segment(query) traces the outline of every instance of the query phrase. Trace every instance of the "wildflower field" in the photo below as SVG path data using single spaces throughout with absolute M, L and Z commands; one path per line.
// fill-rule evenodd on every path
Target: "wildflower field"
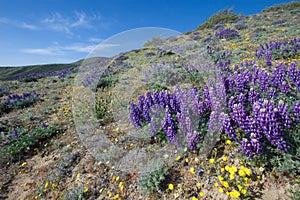
M 300 199 L 300 19 L 300 2 L 291 3 L 270 7 L 257 14 L 249 16 L 238 15 L 229 10 L 223 10 L 213 15 L 195 30 L 165 39 L 155 38 L 145 44 L 143 48 L 122 53 L 112 58 L 95 58 L 87 59 L 77 66 L 49 72 L 37 72 L 2 78 L 0 88 L 0 199 L 202 199 Z

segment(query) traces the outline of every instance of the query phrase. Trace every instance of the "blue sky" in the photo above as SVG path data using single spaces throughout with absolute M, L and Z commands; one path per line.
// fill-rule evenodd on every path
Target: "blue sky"
M 12 66 L 51 63 L 66 63 L 75 61 L 84 58 L 101 42 L 106 41 L 106 45 L 102 45 L 103 49 L 119 46 L 125 46 L 125 44 L 120 43 L 111 43 L 110 39 L 115 37 L 114 35 L 133 29 L 147 27 L 158 27 L 155 32 L 149 29 L 137 33 L 144 35 L 140 41 L 149 39 L 154 36 L 182 32 L 186 32 L 194 29 L 213 14 L 224 8 L 233 8 L 234 13 L 242 13 L 246 15 L 257 13 L 269 6 L 290 1 L 278 0 L 182 0 L 100 0 L 96 1 L 88 0 L 2 0 L 0 8 L 0 66 Z M 152 34 L 145 34 L 150 31 Z M 117 51 L 121 51 L 117 47 Z M 135 38 L 136 35 L 130 38 Z

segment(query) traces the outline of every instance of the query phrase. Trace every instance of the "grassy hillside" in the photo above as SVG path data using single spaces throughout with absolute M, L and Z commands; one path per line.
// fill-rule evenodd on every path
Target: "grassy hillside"
M 5 79 L 34 72 L 49 72 L 76 66 L 76 70 L 59 73 L 50 73 L 46 76 L 35 75 L 18 80 L 9 80 L 0 82 L 0 181 L 0 198 L 9 199 L 210 199 L 300 199 L 300 136 L 300 37 L 299 20 L 300 16 L 299 1 L 293 3 L 273 6 L 255 15 L 245 16 L 224 10 L 213 15 L 195 30 L 163 40 L 157 38 L 146 43 L 144 48 L 123 53 L 113 58 L 96 58 L 65 65 L 36 66 L 12 69 L 4 68 L 1 79 Z

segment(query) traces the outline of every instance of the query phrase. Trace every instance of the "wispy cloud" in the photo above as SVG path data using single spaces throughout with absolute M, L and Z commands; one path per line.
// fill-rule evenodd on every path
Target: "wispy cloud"
M 42 55 L 66 55 L 66 54 L 74 52 L 79 53 L 90 53 L 94 51 L 96 49 L 97 51 L 102 50 L 111 49 L 109 48 L 120 46 L 119 44 L 109 44 L 93 45 L 75 44 L 71 44 L 73 45 L 63 46 L 53 46 L 45 48 L 31 48 L 21 49 L 20 51 L 27 54 Z
M 99 43 L 103 41 L 105 39 L 92 37 L 88 39 L 88 42 Z
M 50 16 L 46 18 L 41 21 L 44 26 L 49 29 L 55 31 L 60 32 L 64 32 L 68 34 L 72 34 L 72 30 L 76 28 L 92 28 L 93 26 L 93 21 L 101 19 L 101 15 L 88 15 L 84 12 L 76 12 L 78 11 L 74 12 L 74 16 L 64 16 L 58 12 L 52 13 L 51 16 Z
M 0 17 L 0 23 L 5 24 L 6 24 L 20 28 L 22 28 L 32 30 L 36 30 L 39 28 L 36 25 L 30 24 L 26 22 L 16 20 L 7 18 L 5 17 Z

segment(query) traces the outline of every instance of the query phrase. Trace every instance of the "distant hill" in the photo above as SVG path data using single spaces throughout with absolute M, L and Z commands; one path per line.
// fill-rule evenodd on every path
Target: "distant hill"
M 88 62 L 92 62 L 98 59 L 103 59 L 100 57 L 93 57 L 95 58 L 82 59 L 72 63 L 62 64 L 53 63 L 55 64 L 34 65 L 25 66 L 13 67 L 0 67 L 0 80 L 5 80 L 9 79 L 25 74 L 29 74 L 39 72 L 45 73 L 46 72 L 50 72 L 59 71 L 64 69 L 73 68 L 80 66 L 83 62 L 83 61 Z

